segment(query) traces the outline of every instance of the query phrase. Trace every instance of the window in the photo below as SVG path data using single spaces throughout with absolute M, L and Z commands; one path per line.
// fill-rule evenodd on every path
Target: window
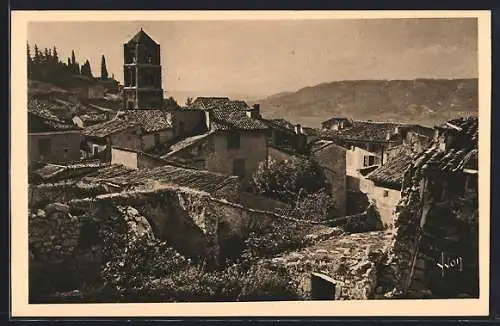
M 39 153 L 44 156 L 50 154 L 51 150 L 51 143 L 50 139 L 46 138 L 44 139 L 39 139 L 38 143 Z
M 376 156 L 367 155 L 363 157 L 365 158 L 364 159 L 363 166 L 366 167 L 372 166 L 376 164 Z
M 383 193 L 383 197 L 388 197 L 389 195 L 389 191 L 388 190 L 384 190 Z
M 99 152 L 99 147 L 97 146 L 93 146 L 93 154 L 94 156 L 98 154 Z
M 369 166 L 373 166 L 375 163 L 375 156 L 369 156 Z
M 244 176 L 245 174 L 245 160 L 243 159 L 234 159 L 233 162 L 233 173 L 231 174 L 238 176 Z
M 227 148 L 240 148 L 240 134 L 237 132 L 232 132 L 228 135 L 227 144 Z

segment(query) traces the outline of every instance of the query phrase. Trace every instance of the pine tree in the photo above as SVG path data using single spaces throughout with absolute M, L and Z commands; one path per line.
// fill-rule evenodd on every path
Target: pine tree
M 48 62 L 50 57 L 49 51 L 48 48 L 45 48 L 44 51 L 43 61 L 46 62 Z
M 101 63 L 101 79 L 107 80 L 108 78 L 108 74 L 106 66 L 105 56 L 103 55 L 102 54 Z

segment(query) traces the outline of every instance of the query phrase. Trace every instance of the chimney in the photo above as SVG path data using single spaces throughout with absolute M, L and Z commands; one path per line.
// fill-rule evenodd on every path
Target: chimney
M 301 134 L 302 128 L 300 124 L 296 124 L 295 127 L 295 133 L 297 134 Z
M 386 135 L 386 140 L 390 140 L 391 136 L 391 132 L 389 130 Z
M 394 132 L 395 134 L 399 134 L 399 126 L 396 126 Z

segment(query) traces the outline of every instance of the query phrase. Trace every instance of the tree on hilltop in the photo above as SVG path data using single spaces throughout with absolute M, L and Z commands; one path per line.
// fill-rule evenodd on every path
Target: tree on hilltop
M 106 65 L 105 57 L 106 56 L 102 55 L 101 62 L 101 79 L 108 79 L 108 73 Z

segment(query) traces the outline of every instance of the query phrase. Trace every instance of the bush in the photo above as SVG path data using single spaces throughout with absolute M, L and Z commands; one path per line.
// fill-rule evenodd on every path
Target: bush
M 326 178 L 320 165 L 314 161 L 295 158 L 287 161 L 270 161 L 267 166 L 263 162 L 259 167 L 253 177 L 253 187 L 258 194 L 293 205 L 294 205 L 300 194 L 310 194 L 327 189 Z

